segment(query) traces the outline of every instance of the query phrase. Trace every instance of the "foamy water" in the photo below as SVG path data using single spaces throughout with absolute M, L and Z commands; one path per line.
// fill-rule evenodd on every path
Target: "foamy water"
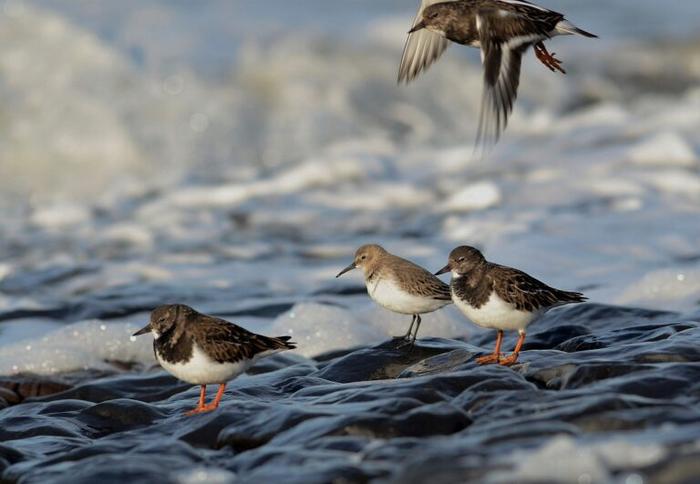
M 406 26 L 414 12 L 403 2 L 352 2 L 329 8 L 326 2 L 274 3 L 212 2 L 200 10 L 166 2 L 132 3 L 135 11 L 90 2 L 6 3 L 0 16 L 1 175 L 0 280 L 0 373 L 55 372 L 100 366 L 111 360 L 152 362 L 148 341 L 128 338 L 157 303 L 179 301 L 227 317 L 254 330 L 297 336 L 304 356 L 373 342 L 404 331 L 409 320 L 374 307 L 362 293 L 357 273 L 337 282 L 333 277 L 361 243 L 377 242 L 434 270 L 443 266 L 449 249 L 465 243 L 481 246 L 491 260 L 521 268 L 557 287 L 583 290 L 594 301 L 688 312 L 697 308 L 700 297 L 700 139 L 700 51 L 685 21 L 699 8 L 695 2 L 678 2 L 676 14 L 658 19 L 651 3 L 639 2 L 633 14 L 639 22 L 612 23 L 630 11 L 627 2 L 604 2 L 612 12 L 602 19 L 599 2 L 550 2 L 583 27 L 601 34 L 602 39 L 558 38 L 551 42 L 570 74 L 552 75 L 530 56 L 525 62 L 519 102 L 503 141 L 484 161 L 472 156 L 481 85 L 477 51 L 453 48 L 421 79 L 407 88 L 394 83 Z M 467 336 L 475 329 L 450 310 L 427 316 L 420 334 L 448 337 Z M 319 22 L 303 21 L 314 8 Z

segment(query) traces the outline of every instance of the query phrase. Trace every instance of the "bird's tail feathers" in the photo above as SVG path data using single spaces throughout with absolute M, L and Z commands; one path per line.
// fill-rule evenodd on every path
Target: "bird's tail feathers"
M 270 338 L 273 340 L 278 344 L 279 349 L 284 350 L 291 349 L 295 349 L 296 347 L 296 343 L 291 341 L 290 342 L 291 336 L 278 336 L 280 337 Z
M 591 38 L 598 38 L 598 36 L 579 28 L 567 20 L 564 19 L 557 23 L 555 30 L 563 34 L 569 34 L 573 35 L 576 34 Z
M 584 302 L 589 299 L 580 292 L 568 291 L 560 291 L 560 298 L 563 302 L 570 303 L 577 303 Z

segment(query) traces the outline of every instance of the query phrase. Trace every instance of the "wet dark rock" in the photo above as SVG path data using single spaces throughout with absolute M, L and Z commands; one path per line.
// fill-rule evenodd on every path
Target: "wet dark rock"
M 0 398 L 6 404 L 5 406 L 13 405 L 19 403 L 22 399 L 17 393 L 9 388 L 4 387 L 0 385 Z
M 412 365 L 404 369 L 398 376 L 400 378 L 407 378 L 425 375 L 461 370 L 465 364 L 472 363 L 475 356 L 482 352 L 479 348 L 470 348 L 466 347 L 456 349 L 423 359 Z
M 57 393 L 41 394 L 48 384 L 19 379 L 7 380 L 0 388 L 0 398 L 14 404 L 0 411 L 0 477 L 7 482 L 183 482 L 203 471 L 217 473 L 200 478 L 213 481 L 318 483 L 337 482 L 479 482 L 499 476 L 501 482 L 520 482 L 518 466 L 558 439 L 570 439 L 577 447 L 558 459 L 573 463 L 599 446 L 612 454 L 592 461 L 597 473 L 623 479 L 629 474 L 639 474 L 648 482 L 693 483 L 698 473 L 696 444 L 700 430 L 700 322 L 668 313 L 587 304 L 553 311 L 532 326 L 521 361 L 512 367 L 476 365 L 474 357 L 491 352 L 496 333 L 485 331 L 467 342 L 425 337 L 413 347 L 399 347 L 396 339 L 369 347 L 332 352 L 312 360 L 293 355 L 278 355 L 260 362 L 247 374 L 230 383 L 219 410 L 187 418 L 184 413 L 195 406 L 199 388 L 178 381 L 158 369 L 106 375 L 63 376 L 52 381 L 65 385 Z M 539 456 L 543 469 L 538 482 L 546 482 L 548 457 Z M 617 451 L 604 446 L 619 441 L 633 448 Z M 506 336 L 505 350 L 515 343 L 515 334 Z M 652 451 L 635 450 L 638 445 L 652 446 Z
M 39 397 L 61 392 L 71 387 L 70 383 L 46 377 L 26 375 L 20 375 L 13 377 L 5 377 L 0 380 L 0 397 L 10 405 L 15 405 L 29 398 L 35 397 Z
M 9 466 L 20 462 L 24 459 L 24 455 L 19 451 L 11 447 L 0 444 L 0 474 Z
M 85 423 L 108 434 L 112 433 L 121 429 L 125 430 L 127 429 L 149 424 L 159 418 L 163 418 L 167 413 L 139 401 L 127 399 L 114 399 L 91 406 L 82 411 L 79 418 L 80 421 Z
M 431 356 L 449 351 L 449 346 L 439 340 L 428 338 L 419 340 L 413 345 L 406 345 L 403 339 L 397 338 L 371 348 L 357 350 L 330 363 L 314 374 L 315 376 L 340 383 L 347 383 L 355 381 L 372 380 L 395 378 L 406 368 Z M 452 345 L 457 342 L 450 341 L 446 344 Z
M 45 381 L 40 380 L 38 381 L 26 381 L 19 384 L 16 390 L 18 394 L 24 399 L 35 397 L 40 397 L 57 393 L 65 390 L 70 387 L 63 383 L 49 380 Z
M 159 372 L 145 377 L 130 375 L 122 375 L 104 378 L 72 387 L 60 393 L 50 395 L 46 400 L 51 401 L 62 399 L 78 399 L 97 403 L 120 398 L 133 398 L 140 397 L 140 399 L 148 402 L 153 401 L 159 401 L 192 386 L 182 382 L 169 375 Z
M 259 360 L 253 367 L 248 370 L 247 374 L 254 375 L 262 374 L 280 370 L 295 364 L 308 364 L 309 360 L 297 355 L 289 353 L 283 353 L 276 355 L 276 358 L 268 358 Z
M 583 351 L 599 349 L 605 347 L 605 344 L 597 339 L 594 335 L 588 334 L 574 337 L 566 340 L 556 346 L 555 349 L 568 353 L 573 353 Z

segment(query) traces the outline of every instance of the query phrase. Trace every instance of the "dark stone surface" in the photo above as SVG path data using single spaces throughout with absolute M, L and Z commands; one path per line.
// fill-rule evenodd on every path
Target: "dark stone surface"
M 11 378 L 8 377 L 0 378 L 0 397 L 10 405 L 15 405 L 29 398 L 35 397 L 39 397 L 61 392 L 71 387 L 69 383 L 45 377 L 20 376 Z
M 572 474 L 553 473 L 550 482 L 578 482 L 581 462 L 593 467 L 585 472 L 622 482 L 629 473 L 642 475 L 646 483 L 695 483 L 699 474 L 696 443 L 700 438 L 700 322 L 668 313 L 587 304 L 553 311 L 532 327 L 520 363 L 512 367 L 475 365 L 474 357 L 491 351 L 496 333 L 484 333 L 467 342 L 434 338 L 421 338 L 415 348 L 399 348 L 393 339 L 373 347 L 330 353 L 313 361 L 292 355 L 279 355 L 260 362 L 249 374 L 231 382 L 219 411 L 187 418 L 183 413 L 195 405 L 199 389 L 178 381 L 159 370 L 95 377 L 59 388 L 35 382 L 6 381 L 0 388 L 0 398 L 10 406 L 0 410 L 0 474 L 5 482 L 39 483 L 184 482 L 197 479 L 208 481 L 320 483 L 369 481 L 415 483 L 547 481 L 543 477 L 555 463 L 541 450 L 558 439 L 571 439 L 576 450 L 559 458 Z M 619 440 L 634 448 L 630 451 L 609 450 L 591 463 L 580 455 Z M 528 461 L 541 463 L 543 475 L 533 477 L 518 467 Z M 655 457 L 644 457 L 644 446 L 653 446 Z M 507 335 L 505 349 L 515 344 L 515 335 Z

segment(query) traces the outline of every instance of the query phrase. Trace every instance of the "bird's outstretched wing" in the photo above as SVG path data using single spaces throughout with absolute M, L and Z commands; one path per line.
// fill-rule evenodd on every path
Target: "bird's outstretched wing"
M 404 48 L 398 74 L 398 82 L 410 82 L 439 58 L 448 46 L 449 41 L 439 34 L 430 31 L 426 29 L 421 30 L 408 34 Z M 433 4 L 440 3 L 446 1 L 458 1 L 456 0 L 422 0 L 421 4 L 411 27 L 414 27 L 420 22 L 424 9 Z
M 515 101 L 517 97 L 523 55 L 530 46 L 549 37 L 549 33 L 563 16 L 521 0 L 497 0 L 496 2 L 480 9 L 477 13 L 477 26 L 484 70 L 484 87 L 477 139 L 477 146 L 488 148 L 497 142 L 506 126 Z

